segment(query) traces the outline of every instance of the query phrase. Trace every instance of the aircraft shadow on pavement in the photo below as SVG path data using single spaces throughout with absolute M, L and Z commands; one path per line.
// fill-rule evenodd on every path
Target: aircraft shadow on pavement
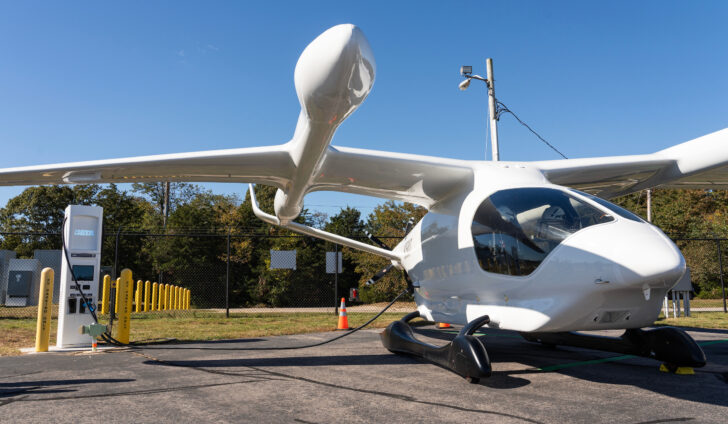
M 728 406 L 728 398 L 724 394 L 728 388 L 728 342 L 702 346 L 709 361 L 705 368 L 695 368 L 695 375 L 676 375 L 659 371 L 660 362 L 648 358 L 632 357 L 621 360 L 607 360 L 611 358 L 624 356 L 616 353 L 570 347 L 550 347 L 526 341 L 515 332 L 484 328 L 482 338 L 494 368 L 493 376 L 503 373 L 514 376 L 518 375 L 523 377 L 548 372 L 554 372 L 587 381 L 617 385 L 629 385 L 642 388 L 665 396 L 721 406 Z M 456 331 L 445 331 L 430 329 L 415 329 L 416 334 L 430 338 L 447 341 L 455 337 Z M 530 368 L 509 371 L 498 371 L 498 362 L 523 364 Z M 725 330 L 701 330 L 707 333 L 718 333 L 723 334 Z M 489 385 L 487 379 L 481 379 L 482 384 Z M 590 361 L 599 361 L 606 359 L 606 362 L 584 363 Z
M 30 393 L 35 394 L 42 394 L 72 392 L 77 391 L 73 386 L 88 384 L 123 383 L 135 381 L 134 379 L 65 379 L 63 380 L 48 380 L 13 382 L 0 382 L 0 398 L 6 398 Z M 62 388 L 54 388 L 52 387 L 67 386 Z
M 728 398 L 722 395 L 728 387 L 728 343 L 703 346 L 709 361 L 707 366 L 695 370 L 695 375 L 675 375 L 659 371 L 659 362 L 651 359 L 634 357 L 618 360 L 609 360 L 622 355 L 601 351 L 569 347 L 549 347 L 527 341 L 514 332 L 487 328 L 482 330 L 486 335 L 481 337 L 488 351 L 494 370 L 490 378 L 482 379 L 480 385 L 495 389 L 512 389 L 525 386 L 531 383 L 528 378 L 549 372 L 553 372 L 579 379 L 592 382 L 634 386 L 670 397 L 715 405 L 728 406 Z M 166 360 L 162 362 L 146 361 L 145 364 L 205 368 L 244 367 L 294 367 L 384 365 L 404 365 L 423 362 L 419 359 L 402 355 L 384 354 L 380 355 L 350 355 L 296 356 L 206 360 Z M 453 339 L 457 331 L 444 331 L 414 326 L 414 331 L 420 336 L 436 340 L 434 344 L 443 345 Z M 513 370 L 499 369 L 498 363 L 512 363 L 526 365 Z M 215 350 L 240 350 L 232 347 L 208 348 Z M 190 350 L 205 349 L 204 345 Z M 597 361 L 597 363 L 584 363 L 589 361 Z

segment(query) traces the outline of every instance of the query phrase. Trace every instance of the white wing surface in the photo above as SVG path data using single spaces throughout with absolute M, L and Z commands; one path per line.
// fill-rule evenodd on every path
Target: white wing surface
M 620 196 L 643 189 L 656 187 L 681 188 L 728 189 L 728 129 L 724 129 L 652 154 L 642 155 L 560 160 L 535 162 L 531 164 L 540 169 L 548 180 L 556 184 L 578 188 L 605 198 Z
M 294 165 L 290 155 L 283 145 L 269 147 L 223 150 L 202 152 L 148 156 L 129 158 L 0 169 L 0 185 L 35 185 L 58 184 L 111 183 L 123 183 L 157 181 L 222 182 L 253 182 L 276 186 L 283 189 L 288 183 L 293 173 Z

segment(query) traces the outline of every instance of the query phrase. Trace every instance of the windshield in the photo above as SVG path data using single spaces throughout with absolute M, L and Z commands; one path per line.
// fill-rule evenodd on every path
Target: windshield
M 560 190 L 548 188 L 517 188 L 496 192 L 484 201 L 476 211 L 471 228 L 477 257 L 481 267 L 488 272 L 510 275 L 527 275 L 533 272 L 549 253 L 568 236 L 581 229 L 593 225 L 614 221 L 612 216 Z
M 576 190 L 572 189 L 570 190 L 586 197 L 604 207 L 610 210 L 617 215 L 630 220 L 643 223 L 645 221 L 641 218 L 635 214 L 623 208 L 596 196 Z

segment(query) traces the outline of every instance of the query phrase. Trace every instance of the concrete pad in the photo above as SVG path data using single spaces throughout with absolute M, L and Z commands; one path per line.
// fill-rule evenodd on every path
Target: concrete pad
M 364 330 L 331 344 L 300 350 L 242 350 L 238 349 L 296 346 L 325 340 L 339 334 L 327 333 L 205 343 L 165 345 L 113 349 L 100 353 L 56 353 L 0 358 L 0 421 L 8 422 L 235 422 L 357 423 L 362 422 L 450 422 L 555 423 L 588 422 L 651 423 L 681 421 L 725 423 L 728 410 L 728 330 L 695 330 L 690 333 L 703 344 L 710 364 L 691 375 L 675 375 L 659 371 L 659 362 L 641 358 L 611 359 L 622 355 L 566 347 L 550 348 L 527 342 L 515 333 L 486 329 L 483 338 L 493 362 L 494 375 L 475 386 L 442 368 L 407 357 L 391 354 L 382 347 L 377 330 Z M 454 336 L 451 331 L 422 327 L 416 331 L 429 342 L 443 343 Z

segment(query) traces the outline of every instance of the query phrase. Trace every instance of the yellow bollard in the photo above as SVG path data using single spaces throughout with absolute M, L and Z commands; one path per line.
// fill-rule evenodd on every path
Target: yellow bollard
M 180 288 L 181 287 L 177 286 L 175 288 L 175 299 L 174 301 L 175 309 L 179 310 L 180 309 L 179 305 L 180 295 Z
M 147 280 L 145 283 L 144 298 L 144 309 L 143 307 L 144 312 L 148 312 L 150 309 L 150 298 L 151 294 L 150 292 L 151 286 L 151 282 Z
M 123 269 L 117 287 L 117 299 L 119 299 L 118 306 L 119 304 L 118 317 L 117 334 L 115 338 L 122 343 L 129 343 L 131 306 L 131 298 L 133 286 L 132 272 L 128 269 Z
M 183 300 L 184 288 L 180 287 L 179 289 L 178 304 L 178 309 L 182 310 L 183 308 Z
M 158 306 L 159 311 L 166 309 L 164 308 L 165 304 L 164 299 L 165 299 L 166 293 L 164 284 L 159 284 Z
M 118 315 L 119 309 L 119 290 L 121 282 L 121 278 L 117 278 L 115 283 L 116 284 L 111 286 L 116 288 L 115 307 L 114 305 L 115 310 L 115 314 L 116 312 Z
M 52 268 L 43 268 L 41 275 L 36 332 L 35 352 L 47 352 L 49 345 L 52 302 L 54 281 L 54 272 Z
M 172 310 L 176 310 L 176 303 L 177 287 L 175 286 L 170 286 L 172 287 L 171 300 L 171 308 Z
M 154 282 L 152 285 L 151 309 L 149 310 L 153 311 L 158 309 L 157 305 L 158 303 L 158 283 Z
M 188 289 L 187 298 L 187 309 L 189 310 L 191 306 L 191 291 L 192 290 Z
M 103 281 L 102 295 L 101 314 L 105 314 L 109 313 L 109 307 L 111 284 L 111 278 L 109 275 L 105 275 Z
M 170 300 L 170 296 L 171 292 L 169 284 L 165 284 L 165 291 L 164 306 L 164 310 L 169 310 L 171 306 Z
M 127 306 L 129 313 L 131 314 L 133 310 L 134 283 L 133 280 L 129 280 L 127 284 L 128 285 L 127 289 L 129 294 L 127 298 L 128 299 Z
M 174 285 L 170 285 L 168 291 L 169 291 L 168 300 L 168 309 L 170 310 L 174 310 Z
M 189 289 L 185 289 L 183 307 L 183 309 L 188 310 L 189 308 L 188 304 L 189 298 Z
M 135 312 L 139 313 L 140 312 L 142 311 L 142 287 L 143 283 L 140 279 L 137 283 L 137 285 L 135 295 Z

